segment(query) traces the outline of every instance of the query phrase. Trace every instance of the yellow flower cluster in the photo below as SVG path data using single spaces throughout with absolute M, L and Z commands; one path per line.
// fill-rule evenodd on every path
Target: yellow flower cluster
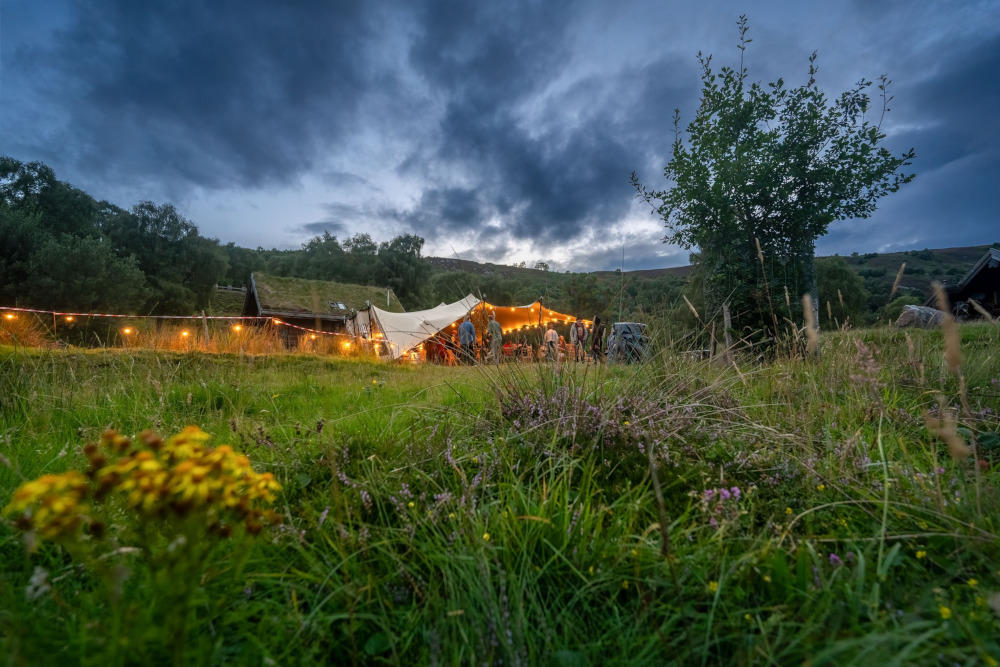
M 165 440 L 147 430 L 138 436 L 143 448 L 134 447 L 133 441 L 111 430 L 103 432 L 100 444 L 90 443 L 83 448 L 89 464 L 86 474 L 74 471 L 59 475 L 46 475 L 19 488 L 4 513 L 18 514 L 21 527 L 51 539 L 72 536 L 84 521 L 87 509 L 81 502 L 89 498 L 99 502 L 110 496 L 123 497 L 129 506 L 148 516 L 185 516 L 194 511 L 204 511 L 210 524 L 225 536 L 231 530 L 223 524 L 227 519 L 242 521 L 247 531 L 256 535 L 263 527 L 263 522 L 280 523 L 280 516 L 263 506 L 273 504 L 281 487 L 271 473 L 255 473 L 247 458 L 226 445 L 213 448 L 207 446 L 211 436 L 192 426 Z M 107 454 L 120 456 L 114 463 L 108 464 Z M 91 533 L 101 524 L 94 520 Z
M 19 527 L 29 530 L 33 528 L 44 538 L 50 539 L 75 532 L 88 508 L 80 502 L 87 496 L 89 481 L 85 476 L 75 470 L 60 475 L 44 475 L 36 480 L 28 482 L 17 489 L 9 505 L 5 508 L 4 513 L 21 515 L 18 521 Z

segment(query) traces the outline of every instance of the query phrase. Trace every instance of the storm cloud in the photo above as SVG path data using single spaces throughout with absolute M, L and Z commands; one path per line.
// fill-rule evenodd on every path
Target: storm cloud
M 649 268 L 687 263 L 687 251 L 659 244 L 663 229 L 635 199 L 627 178 L 634 169 L 651 187 L 666 187 L 661 171 L 669 156 L 674 107 L 688 120 L 700 94 L 696 52 L 715 53 L 715 65 L 737 64 L 735 11 L 728 3 L 712 1 L 689 6 L 645 1 L 617 8 L 598 2 L 250 2 L 83 2 L 25 3 L 2 0 L 0 152 L 25 161 L 44 160 L 63 179 L 126 207 L 141 199 L 171 200 L 207 234 L 248 246 L 294 247 L 323 230 L 342 237 L 365 231 L 380 241 L 403 232 L 423 235 L 427 252 L 497 262 L 546 261 L 559 270 L 613 269 L 624 268 Z M 808 54 L 819 50 L 819 84 L 832 95 L 884 72 L 892 78 L 893 108 L 884 122 L 894 152 L 916 148 L 915 181 L 884 200 L 871 220 L 836 222 L 818 246 L 821 253 L 949 246 L 1000 241 L 995 183 L 1000 173 L 997 118 L 1000 107 L 1000 8 L 962 1 L 941 7 L 855 2 L 812 7 L 763 2 L 752 7 L 747 63 L 753 80 L 783 77 L 793 85 L 805 79 Z

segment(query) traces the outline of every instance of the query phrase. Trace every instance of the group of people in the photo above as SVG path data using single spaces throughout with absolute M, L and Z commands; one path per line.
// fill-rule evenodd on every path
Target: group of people
M 585 362 L 589 353 L 596 363 L 604 359 L 604 342 L 606 327 L 599 316 L 594 316 L 592 327 L 587 327 L 585 323 L 578 318 L 570 325 L 570 339 L 568 348 L 563 336 L 556 331 L 554 323 L 550 323 L 543 336 L 545 357 L 550 361 L 572 358 L 575 362 Z M 477 357 L 477 332 L 470 315 L 467 315 L 459 326 L 457 340 L 450 345 L 448 341 L 442 338 L 432 340 L 428 355 L 429 360 L 450 363 L 470 364 L 475 362 Z M 483 343 L 488 352 L 485 360 L 499 364 L 505 356 L 502 327 L 491 312 L 483 338 Z M 527 342 L 520 342 L 518 348 L 525 346 Z

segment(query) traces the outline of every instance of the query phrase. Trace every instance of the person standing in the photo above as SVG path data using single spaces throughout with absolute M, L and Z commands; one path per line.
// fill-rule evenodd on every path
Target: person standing
M 591 350 L 595 363 L 603 362 L 603 341 L 605 329 L 604 325 L 599 316 L 595 315 L 592 328 L 590 333 L 592 341 L 591 346 Z
M 489 316 L 489 321 L 487 327 L 487 332 L 490 338 L 490 354 L 494 363 L 499 364 L 501 360 L 502 333 L 502 328 L 495 318 L 495 314 L 491 312 Z
M 585 361 L 586 357 L 586 351 L 585 344 L 588 333 L 585 325 L 578 317 L 571 327 L 571 342 L 574 348 L 574 357 L 577 362 Z
M 547 356 L 550 361 L 556 361 L 558 358 L 557 343 L 558 345 L 558 334 L 554 327 L 554 324 L 550 322 L 547 330 L 544 335 L 544 341 L 547 347 Z
M 469 315 L 466 315 L 463 322 L 459 327 L 459 336 L 461 348 L 461 363 L 466 364 L 471 364 L 474 360 L 474 349 L 476 341 L 476 331 Z
M 579 355 L 577 351 L 578 335 L 578 331 L 576 327 L 576 322 L 570 325 L 570 346 L 572 350 L 574 358 L 574 362 L 579 360 Z M 577 317 L 577 322 L 579 321 Z

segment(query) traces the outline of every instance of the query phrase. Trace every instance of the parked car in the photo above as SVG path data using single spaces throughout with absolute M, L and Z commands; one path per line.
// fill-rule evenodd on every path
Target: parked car
M 620 322 L 612 324 L 607 347 L 608 358 L 610 362 L 633 363 L 643 361 L 650 356 L 650 340 L 644 323 L 632 322 Z

